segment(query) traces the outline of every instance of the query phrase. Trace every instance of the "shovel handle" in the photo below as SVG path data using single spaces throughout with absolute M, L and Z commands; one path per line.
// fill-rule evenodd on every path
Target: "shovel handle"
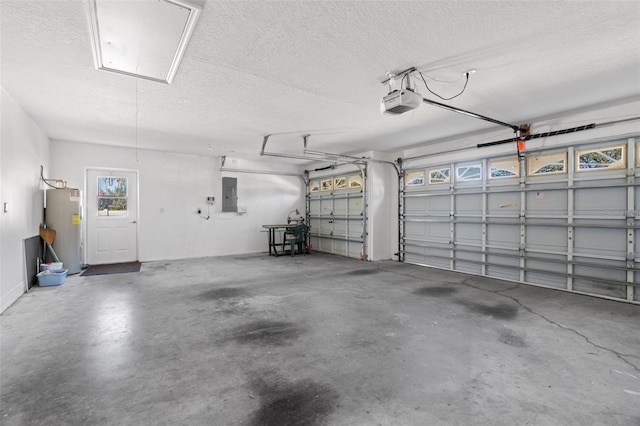
M 57 255 L 52 246 L 50 245 L 52 244 L 47 243 L 47 246 L 55 262 L 60 262 L 60 260 Z

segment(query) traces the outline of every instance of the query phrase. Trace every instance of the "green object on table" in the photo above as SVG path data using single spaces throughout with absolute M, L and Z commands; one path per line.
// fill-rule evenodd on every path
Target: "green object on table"
M 295 253 L 295 247 L 299 246 L 299 252 L 305 253 L 307 247 L 303 247 L 305 240 L 305 236 L 307 228 L 305 224 L 298 224 L 293 228 L 285 231 L 285 242 L 290 244 L 290 253 L 293 257 Z

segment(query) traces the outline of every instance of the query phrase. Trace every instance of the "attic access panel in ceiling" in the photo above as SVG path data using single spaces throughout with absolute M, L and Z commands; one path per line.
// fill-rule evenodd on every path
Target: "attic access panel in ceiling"
M 95 65 L 97 69 L 129 75 L 170 84 L 176 73 L 201 11 L 199 7 L 180 0 L 147 0 L 141 1 L 87 0 L 89 19 Z

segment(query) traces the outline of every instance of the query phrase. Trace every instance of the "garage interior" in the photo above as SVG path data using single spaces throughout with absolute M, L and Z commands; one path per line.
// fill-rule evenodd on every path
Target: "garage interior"
M 68 1 L 0 1 L 1 40 L 0 251 L 0 417 L 6 425 L 164 424 L 215 425 L 640 424 L 640 245 L 638 169 L 640 165 L 640 5 L 636 2 L 435 2 Z M 40 226 L 58 230 L 52 245 L 69 272 L 62 286 L 37 286 L 38 263 L 53 259 L 40 238 Z M 90 275 L 93 266 L 139 262 L 139 272 Z M 303 242 L 287 244 L 292 226 L 304 224 Z M 74 211 L 58 210 L 58 197 L 73 204 Z

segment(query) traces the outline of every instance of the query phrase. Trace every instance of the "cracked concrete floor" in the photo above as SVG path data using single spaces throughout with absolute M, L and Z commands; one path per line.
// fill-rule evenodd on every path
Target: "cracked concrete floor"
M 316 253 L 306 256 L 273 258 L 265 254 L 144 263 L 139 273 L 86 277 L 72 276 L 59 288 L 34 288 L 1 316 L 1 419 L 3 425 L 443 425 L 640 425 L 640 306 L 393 262 L 365 262 Z

